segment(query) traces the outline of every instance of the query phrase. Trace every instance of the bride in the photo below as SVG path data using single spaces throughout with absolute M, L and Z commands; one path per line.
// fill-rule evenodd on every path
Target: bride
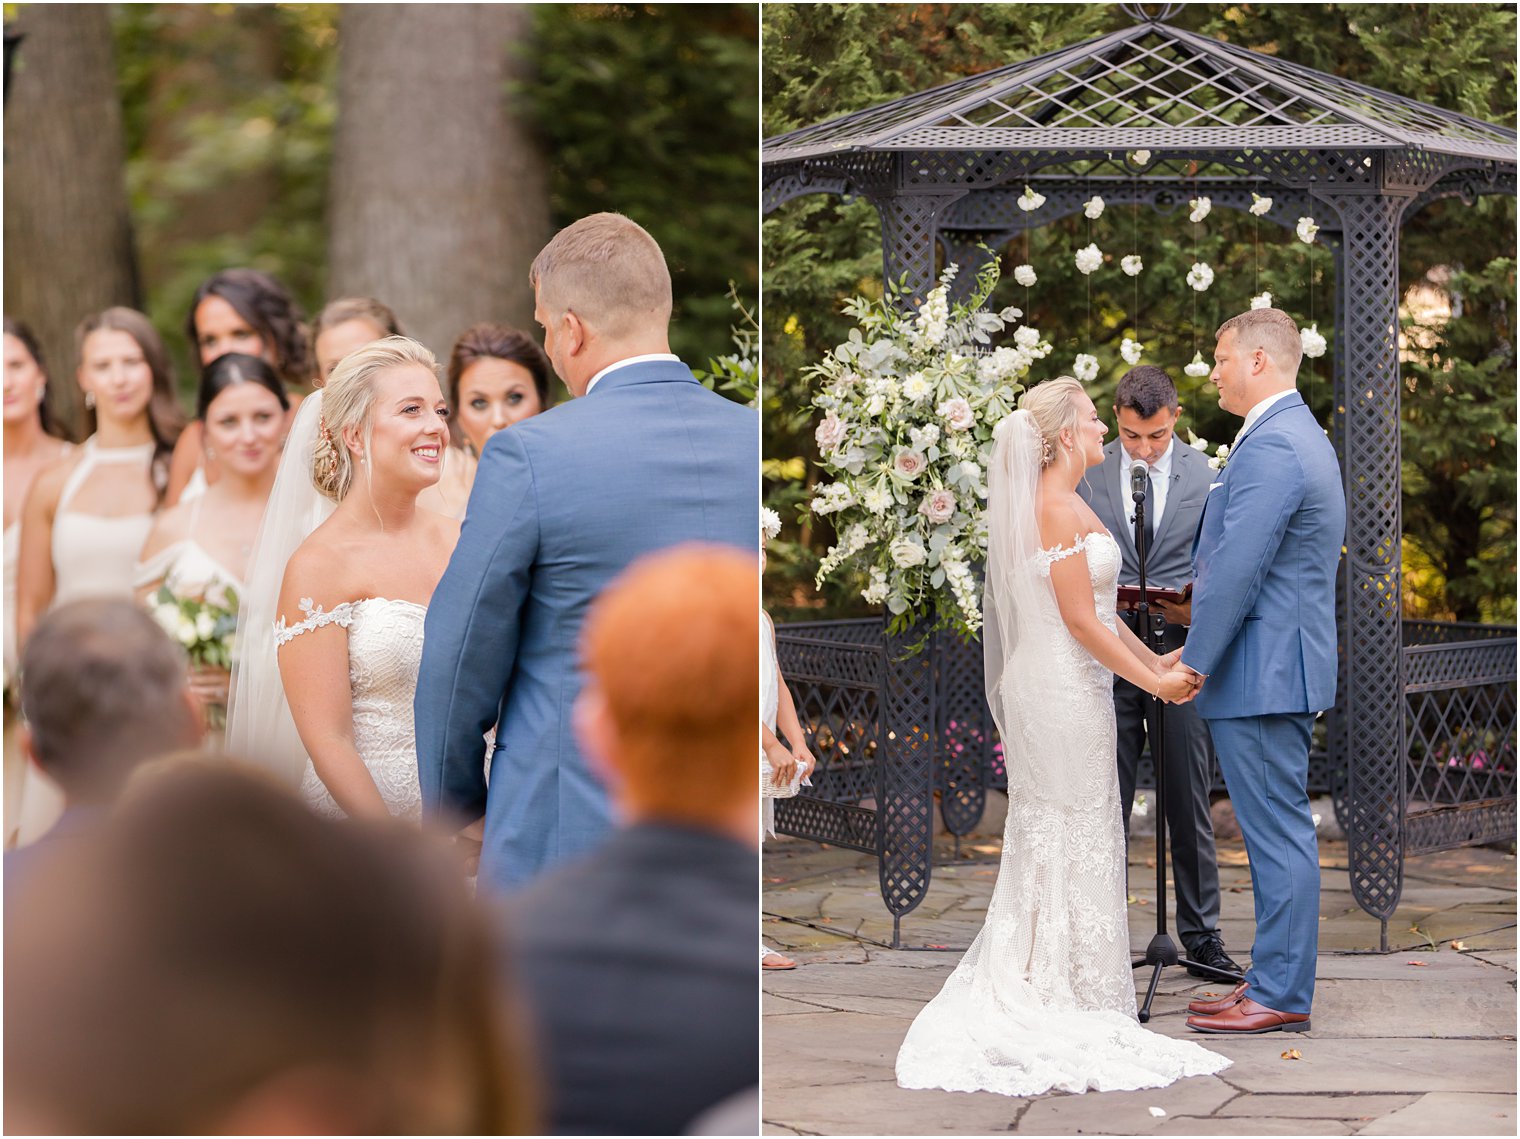
M 1078 381 L 1064 377 L 1035 386 L 997 427 L 989 477 L 985 650 L 988 698 L 1005 747 L 1009 802 L 1001 865 L 983 928 L 939 994 L 917 1016 L 896 1057 L 899 1086 L 1031 1096 L 1055 1089 L 1076 1093 L 1161 1087 L 1181 1077 L 1219 1072 L 1231 1062 L 1190 1042 L 1173 1040 L 1139 1027 L 1128 942 L 1125 844 L 1118 797 L 1112 673 L 1173 703 L 1192 697 L 1190 681 L 1170 671 L 1115 616 L 1119 547 L 1075 491 L 1087 468 L 1102 463 L 1105 426 Z
M 419 493 L 439 480 L 448 437 L 447 414 L 432 353 L 405 337 L 388 337 L 344 357 L 325 385 L 310 478 L 318 491 L 338 504 L 289 559 L 280 589 L 274 637 L 285 698 L 309 761 L 301 792 L 317 809 L 330 814 L 420 816 L 420 802 L 413 729 L 413 703 L 427 604 L 457 542 L 459 523 L 416 506 Z

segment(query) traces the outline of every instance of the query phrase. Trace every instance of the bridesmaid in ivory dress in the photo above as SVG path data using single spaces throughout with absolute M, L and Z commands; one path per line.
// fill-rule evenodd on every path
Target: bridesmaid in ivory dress
M 165 510 L 158 518 L 143 549 L 135 583 L 139 598 L 150 603 L 164 586 L 178 598 L 206 601 L 235 610 L 242 595 L 254 535 L 258 532 L 280 457 L 289 401 L 279 377 L 261 358 L 232 352 L 217 358 L 201 373 L 196 414 L 204 427 L 206 453 L 220 465 L 221 477 L 202 494 Z M 204 705 L 226 708 L 230 673 L 205 665 L 191 671 L 191 688 Z
M 421 801 L 415 753 L 413 707 L 426 608 L 458 539 L 458 523 L 418 506 L 418 494 L 438 481 L 446 453 L 448 408 L 439 385 L 435 358 L 426 348 L 404 337 L 388 337 L 345 356 L 323 390 L 323 413 L 311 476 L 318 491 L 337 502 L 335 512 L 297 549 L 283 575 L 275 634 L 279 671 L 291 713 L 310 761 L 301 790 L 316 809 L 328 814 L 420 816 Z

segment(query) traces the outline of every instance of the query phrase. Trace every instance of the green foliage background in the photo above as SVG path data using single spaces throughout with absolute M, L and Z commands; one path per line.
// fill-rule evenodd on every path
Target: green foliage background
M 1440 201 L 1408 219 L 1402 235 L 1400 278 L 1404 289 L 1451 268 L 1444 286 L 1455 315 L 1430 349 L 1413 348 L 1404 365 L 1405 605 L 1411 615 L 1513 621 L 1515 612 L 1515 200 L 1495 195 L 1470 206 Z M 1032 381 L 1069 371 L 1076 352 L 1093 351 L 1102 367 L 1093 395 L 1106 408 L 1124 366 L 1116 349 L 1126 333 L 1142 339 L 1146 362 L 1166 365 L 1180 383 L 1185 426 L 1215 442 L 1231 439 L 1239 423 L 1219 410 L 1211 386 L 1180 374 L 1196 350 L 1212 351 L 1212 329 L 1266 288 L 1285 309 L 1332 335 L 1334 284 L 1331 254 L 1321 245 L 1306 247 L 1274 224 L 1220 208 L 1194 227 L 1184 205 L 1170 217 L 1113 205 L 1096 222 L 1077 216 L 1040 228 L 1003 250 L 1005 279 L 992 305 L 1017 304 L 1056 347 Z M 811 521 L 802 510 L 818 471 L 803 370 L 845 337 L 850 326 L 839 307 L 851 294 L 881 294 L 880 227 L 870 204 L 811 194 L 782 206 L 763 222 L 764 293 L 763 392 L 767 500 L 786 521 L 766 575 L 767 604 L 779 619 L 865 614 L 857 585 L 811 585 L 818 561 L 834 538 L 825 520 Z M 1115 5 L 1027 4 L 766 4 L 763 10 L 763 127 L 766 138 L 1122 28 L 1130 21 Z M 1515 8 L 1497 4 L 1189 4 L 1174 21 L 1178 26 L 1503 125 L 1515 125 Z M 1332 392 L 1329 355 L 1306 363 L 1299 383 L 1313 409 L 1328 422 Z M 1110 264 L 1091 278 L 1076 273 L 1071 253 L 1091 240 L 1110 255 Z M 1216 284 L 1197 295 L 1183 281 L 1195 258 L 1214 266 Z M 1119 274 L 1115 262 L 1131 250 L 1142 254 L 1147 269 L 1137 280 Z M 1028 291 L 1011 282 L 1011 268 L 1027 260 L 1041 279 Z
M 332 151 L 341 6 L 333 4 L 205 5 L 116 5 L 117 57 L 128 139 L 128 185 L 148 311 L 175 353 L 185 392 L 194 386 L 183 326 L 193 290 L 213 271 L 235 265 L 257 266 L 284 281 L 313 316 L 325 298 L 328 173 Z M 756 217 L 759 23 L 755 8 L 732 5 L 555 4 L 534 6 L 535 41 L 525 47 L 535 77 L 515 93 L 531 109 L 550 171 L 552 221 L 557 228 L 593 210 L 616 209 L 643 223 L 663 245 L 672 266 L 677 308 L 671 346 L 695 365 L 732 350 L 730 281 L 751 309 L 759 286 Z

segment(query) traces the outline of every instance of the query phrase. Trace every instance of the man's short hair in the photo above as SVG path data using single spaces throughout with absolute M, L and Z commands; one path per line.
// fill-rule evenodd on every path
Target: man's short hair
M 598 597 L 586 620 L 580 640 L 584 664 L 604 697 L 617 734 L 619 753 L 613 757 L 631 802 L 651 816 L 698 822 L 724 821 L 746 799 L 758 800 L 758 785 L 753 770 L 758 740 L 759 559 L 722 546 L 690 543 L 639 558 Z
M 670 272 L 659 245 L 649 233 L 624 215 L 606 212 L 586 216 L 558 232 L 535 258 L 530 268 L 529 280 L 545 313 L 553 318 L 571 310 L 591 329 L 614 340 L 625 337 L 643 327 L 657 324 L 662 331 L 668 324 L 673 306 Z
M 1285 311 L 1274 308 L 1248 310 L 1225 321 L 1216 332 L 1216 340 L 1232 330 L 1236 333 L 1236 348 L 1247 353 L 1260 349 L 1266 352 L 1280 371 L 1295 377 L 1302 357 L 1302 342 L 1299 330 L 1294 321 Z
M 145 610 L 124 599 L 88 599 L 65 604 L 42 618 L 24 646 L 21 662 L 21 704 L 37 761 L 67 794 L 111 795 L 139 763 L 192 743 L 199 730 L 186 699 L 187 661 L 183 651 Z
M 1151 365 L 1140 365 L 1129 370 L 1119 381 L 1115 395 L 1115 409 L 1129 408 L 1134 411 L 1144 420 L 1151 418 L 1164 408 L 1175 412 L 1179 406 L 1178 394 L 1174 382 L 1162 368 Z

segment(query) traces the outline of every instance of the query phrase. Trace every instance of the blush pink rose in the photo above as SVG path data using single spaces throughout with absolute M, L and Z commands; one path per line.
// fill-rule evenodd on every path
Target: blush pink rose
M 950 521 L 954 514 L 956 506 L 956 499 L 953 491 L 942 489 L 925 496 L 921 502 L 918 512 L 922 514 L 933 524 L 937 525 Z
M 815 437 L 821 452 L 830 452 L 842 442 L 846 434 L 846 426 L 833 411 L 829 411 L 815 431 Z
M 895 471 L 900 477 L 910 480 L 917 478 L 927 467 L 927 458 L 922 453 L 906 449 L 902 449 L 897 452 L 894 458 L 893 465 Z

